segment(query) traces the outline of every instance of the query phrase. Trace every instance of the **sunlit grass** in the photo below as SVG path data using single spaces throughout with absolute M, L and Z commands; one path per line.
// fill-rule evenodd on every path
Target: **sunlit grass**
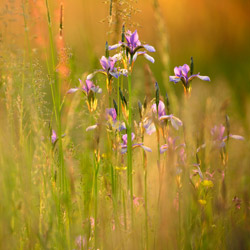
M 106 21 L 109 31 L 106 38 L 110 45 L 123 41 L 123 46 L 118 46 L 115 51 L 108 51 L 107 45 L 103 44 L 103 53 L 95 52 L 95 45 L 89 44 L 84 49 L 92 60 L 79 65 L 73 47 L 66 42 L 64 24 L 64 6 L 47 0 L 39 2 L 40 15 L 31 3 L 22 0 L 19 19 L 23 21 L 22 31 L 18 30 L 24 38 L 15 38 L 15 34 L 9 34 L 0 43 L 1 54 L 0 63 L 0 115 L 1 119 L 0 138 L 0 188 L 1 192 L 0 211 L 0 249 L 218 249 L 246 249 L 250 248 L 249 233 L 249 197 L 250 183 L 249 130 L 249 114 L 242 120 L 232 90 L 225 79 L 211 77 L 211 83 L 193 79 L 191 88 L 190 82 L 169 83 L 169 75 L 174 75 L 174 68 L 170 68 L 169 42 L 160 7 L 155 0 L 153 7 L 157 22 L 156 30 L 160 38 L 155 51 L 143 42 L 137 43 L 132 50 L 124 36 L 128 26 L 134 31 L 135 24 L 131 16 L 139 12 L 133 2 L 113 1 L 112 12 L 108 3 Z M 44 27 L 34 32 L 33 28 L 38 26 L 31 19 L 39 15 L 44 19 Z M 162 64 L 161 70 L 154 70 L 150 55 Z M 140 56 L 135 60 L 136 49 L 149 52 L 146 58 Z M 91 88 L 85 82 L 96 69 L 102 73 L 93 75 Z M 113 69 L 111 55 L 122 52 Z M 194 57 L 194 75 L 199 67 L 199 60 Z M 180 65 L 188 62 L 170 58 Z M 105 54 L 104 62 L 98 60 Z M 208 73 L 202 67 L 202 75 Z M 250 102 L 244 109 L 249 110 Z M 87 68 L 79 67 L 87 63 Z M 75 40 L 80 39 L 75 33 Z M 140 41 L 145 39 L 140 34 Z M 123 22 L 126 29 L 122 29 Z

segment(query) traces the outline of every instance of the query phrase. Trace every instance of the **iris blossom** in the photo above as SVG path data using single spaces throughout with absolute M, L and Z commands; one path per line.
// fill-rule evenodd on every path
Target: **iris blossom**
M 117 54 L 115 56 L 107 58 L 104 56 L 101 57 L 100 62 L 102 69 L 98 70 L 95 71 L 87 76 L 87 79 L 90 80 L 94 77 L 95 74 L 100 73 L 104 74 L 105 75 L 110 79 L 113 77 L 117 78 L 121 75 L 123 75 L 127 76 L 127 71 L 123 69 L 120 69 L 115 67 L 115 63 L 121 59 L 121 55 Z
M 125 123 L 123 122 L 118 121 L 117 118 L 117 114 L 115 108 L 109 108 L 107 109 L 106 110 L 106 118 L 109 122 L 109 125 L 116 130 L 120 130 L 119 131 L 126 129 Z
M 123 144 L 122 142 L 121 147 L 121 153 L 124 154 L 127 152 L 127 143 L 128 141 L 127 134 L 124 134 L 122 137 Z M 143 143 L 136 143 L 138 144 L 133 144 L 132 146 L 132 150 L 133 149 L 137 147 L 140 147 L 146 151 L 148 152 L 152 152 L 152 150 L 148 147 L 144 146 Z M 132 141 L 135 139 L 135 135 L 133 132 L 131 135 L 132 140 L 131 138 L 131 142 Z
M 214 146 L 219 148 L 223 148 L 227 145 L 226 144 L 225 142 L 230 138 L 232 138 L 238 140 L 244 140 L 244 137 L 240 136 L 241 135 L 236 135 L 230 134 L 226 136 L 224 136 L 224 135 L 226 128 L 221 123 L 219 126 L 215 125 L 210 131 L 212 139 L 212 142 Z M 203 144 L 197 148 L 197 154 L 202 148 L 203 150 L 206 146 L 206 143 Z
M 92 91 L 94 93 L 102 93 L 102 89 L 100 88 L 98 87 L 100 86 L 95 86 L 93 82 L 92 81 L 87 79 L 85 82 L 86 82 L 86 85 L 83 85 L 82 81 L 80 78 L 79 80 L 81 87 L 79 88 L 73 88 L 69 89 L 67 93 L 74 93 L 79 90 L 84 92 L 87 96 L 91 93 L 89 92 Z
M 221 148 L 225 147 L 225 143 L 228 138 L 228 136 L 224 136 L 225 128 L 221 123 L 219 126 L 214 126 L 211 130 L 211 134 L 213 142 L 219 146 Z M 235 135 L 229 134 L 229 137 L 238 140 L 244 140 L 244 137 L 243 137 L 239 135 Z
M 182 81 L 184 88 L 186 91 L 190 91 L 190 83 L 194 78 L 198 78 L 205 81 L 210 81 L 210 78 L 207 76 L 201 76 L 200 73 L 188 76 L 189 70 L 190 72 L 190 67 L 186 64 L 182 65 L 184 66 L 175 67 L 174 70 L 175 76 L 169 76 L 169 78 L 170 82 L 179 83 L 177 82 Z
M 80 88 L 73 88 L 69 89 L 67 93 L 70 94 L 70 93 L 74 93 L 79 90 L 83 92 L 87 97 L 87 101 L 86 101 L 89 111 L 92 112 L 96 110 L 97 106 L 97 99 L 95 94 L 98 93 L 102 93 L 102 89 L 97 86 L 96 87 L 92 81 L 87 79 L 86 81 L 86 85 L 83 85 L 82 81 L 79 79 L 81 86 Z
M 173 115 L 174 114 L 166 115 L 165 106 L 165 105 L 160 99 L 158 107 L 158 117 L 159 121 L 170 120 L 172 126 L 177 130 L 179 129 L 179 127 L 183 125 L 182 121 L 178 118 Z M 156 114 L 157 114 L 157 108 L 156 104 L 153 104 L 151 108 L 153 113 Z
M 125 35 L 126 41 L 127 42 L 120 42 L 117 44 L 110 46 L 109 45 L 109 50 L 113 50 L 118 48 L 121 47 L 125 48 L 128 55 L 129 53 L 130 57 L 130 63 L 134 62 L 136 60 L 137 56 L 142 55 L 148 60 L 153 63 L 155 62 L 154 58 L 148 55 L 147 52 L 154 52 L 156 51 L 154 47 L 150 45 L 146 44 L 145 45 L 141 44 L 137 31 L 136 29 L 132 34 L 132 32 L 128 30 Z M 138 51 L 141 49 L 146 49 L 143 51 Z

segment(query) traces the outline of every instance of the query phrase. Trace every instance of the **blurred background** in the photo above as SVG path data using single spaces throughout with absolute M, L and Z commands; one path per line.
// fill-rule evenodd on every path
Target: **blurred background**
M 59 41 L 56 46 L 62 47 L 66 51 L 59 61 L 63 64 L 67 55 L 73 60 L 70 71 L 76 79 L 83 73 L 99 67 L 98 59 L 104 54 L 106 40 L 109 44 L 116 43 L 120 38 L 121 25 L 125 23 L 126 28 L 133 30 L 137 29 L 141 40 L 155 46 L 157 51 L 155 55 L 156 63 L 150 66 L 161 87 L 169 85 L 168 79 L 161 76 L 167 71 L 171 76 L 174 67 L 188 63 L 192 55 L 194 59 L 195 73 L 199 72 L 203 75 L 209 75 L 212 81 L 210 85 L 215 85 L 219 82 L 225 84 L 230 87 L 231 94 L 230 101 L 234 102 L 240 117 L 244 120 L 245 114 L 249 112 L 250 76 L 250 24 L 250 2 L 246 0 L 223 0 L 215 1 L 205 0 L 201 1 L 197 0 L 163 0 L 113 1 L 112 12 L 110 6 L 110 1 L 96 0 L 76 0 L 72 1 L 48 1 L 51 12 L 51 17 L 55 39 L 59 35 L 60 17 L 60 4 L 63 4 L 63 41 Z M 49 44 L 46 7 L 46 2 L 42 0 L 1 0 L 0 5 L 0 44 L 8 48 L 7 53 L 19 53 L 23 48 L 27 48 L 27 35 L 33 56 L 45 65 L 46 57 L 48 53 Z M 3 48 L 1 52 L 1 64 L 4 64 Z M 177 94 L 182 92 L 182 86 L 177 86 Z M 65 70 L 65 75 L 69 73 L 64 65 L 59 65 Z M 140 59 L 137 64 L 146 63 Z

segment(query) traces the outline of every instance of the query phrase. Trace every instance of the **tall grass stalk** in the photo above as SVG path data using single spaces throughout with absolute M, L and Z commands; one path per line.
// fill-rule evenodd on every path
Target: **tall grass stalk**
M 46 4 L 47 16 L 47 21 L 49 33 L 50 53 L 51 57 L 52 69 L 53 80 L 51 83 L 51 92 L 54 103 L 53 103 L 56 121 L 57 124 L 59 144 L 59 176 L 60 190 L 62 194 L 67 196 L 67 187 L 64 162 L 64 157 L 61 134 L 62 136 L 61 115 L 61 94 L 60 81 L 57 74 L 56 69 L 56 57 L 55 59 L 56 52 L 54 46 L 53 34 L 52 29 L 52 25 L 50 13 L 49 9 L 48 0 L 45 0 Z

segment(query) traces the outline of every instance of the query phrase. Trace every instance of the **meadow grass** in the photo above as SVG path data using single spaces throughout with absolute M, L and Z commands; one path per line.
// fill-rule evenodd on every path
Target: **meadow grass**
M 1 108 L 0 149 L 0 188 L 1 192 L 0 211 L 0 249 L 250 249 L 249 196 L 250 185 L 249 126 L 240 120 L 233 102 L 227 100 L 233 95 L 225 81 L 214 79 L 209 82 L 202 82 L 194 76 L 192 89 L 190 79 L 186 79 L 184 69 L 173 77 L 175 71 L 169 67 L 168 38 L 158 1 L 154 1 L 153 7 L 158 26 L 159 46 L 154 54 L 153 47 L 137 41 L 136 34 L 127 32 L 126 22 L 133 11 L 132 1 L 128 1 L 124 15 L 122 1 L 109 1 L 109 27 L 115 31 L 107 35 L 108 44 L 104 45 L 105 56 L 95 55 L 102 60 L 88 71 L 77 67 L 74 56 L 66 48 L 64 35 L 63 14 L 63 5 L 55 7 L 52 1 L 45 0 L 42 4 L 47 22 L 45 31 L 41 29 L 40 39 L 47 37 L 46 46 L 38 51 L 33 49 L 30 29 L 32 12 L 28 1 L 22 1 L 21 16 L 24 24 L 22 33 L 25 37 L 22 46 L 16 46 L 13 39 L 0 41 L 1 58 L 0 65 L 0 104 Z M 164 69 L 161 77 L 150 70 L 153 55 L 158 53 Z M 143 74 L 138 57 L 144 57 L 146 66 Z M 184 93 L 177 95 L 175 89 L 179 85 L 184 85 Z M 59 14 L 59 27 L 53 25 L 55 13 Z M 192 59 L 190 65 L 191 76 L 194 72 Z M 170 79 L 182 79 L 175 85 Z M 118 44 L 114 51 L 108 45 Z M 195 68 L 198 63 L 194 60 Z M 162 81 L 156 82 L 159 77 Z

